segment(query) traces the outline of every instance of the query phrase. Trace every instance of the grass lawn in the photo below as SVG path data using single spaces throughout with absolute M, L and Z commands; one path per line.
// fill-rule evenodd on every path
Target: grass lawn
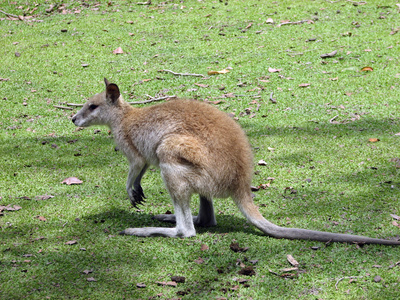
M 152 219 L 152 215 L 174 210 L 157 169 L 151 169 L 142 180 L 147 200 L 140 210 L 131 208 L 125 189 L 128 165 L 124 156 L 115 147 L 107 127 L 94 127 L 78 130 L 69 119 L 79 109 L 68 104 L 82 104 L 89 96 L 104 90 L 103 77 L 119 85 L 126 100 L 135 102 L 171 95 L 207 101 L 235 117 L 247 133 L 253 148 L 255 159 L 254 200 L 267 219 L 279 225 L 384 238 L 399 238 L 400 162 L 400 117 L 399 108 L 400 74 L 400 7 L 392 1 L 255 1 L 218 0 L 212 1 L 153 1 L 148 5 L 130 1 L 14 1 L 0 2 L 0 284 L 1 299 L 289 299 L 396 299 L 400 293 L 400 248 L 375 245 L 326 244 L 318 242 L 271 239 L 248 224 L 230 199 L 215 200 L 218 227 L 198 229 L 197 237 L 187 239 L 143 238 L 117 235 L 126 227 L 169 226 Z M 83 184 L 67 185 L 61 182 L 68 177 L 78 177 Z M 164 70 L 205 76 L 176 76 Z M 233 242 L 248 250 L 239 252 L 230 249 Z M 241 274 L 244 267 L 253 267 L 254 275 Z M 288 262 L 289 254 L 300 264 L 296 268 Z M 193 197 L 193 213 L 197 211 L 198 199 Z M 209 71 L 228 71 L 228 73 L 208 75 Z M 113 54 L 119 46 L 124 53 Z

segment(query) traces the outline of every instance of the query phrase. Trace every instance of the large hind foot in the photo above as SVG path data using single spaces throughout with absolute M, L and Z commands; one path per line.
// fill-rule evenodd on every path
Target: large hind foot
M 128 228 L 120 232 L 120 235 L 130 235 L 144 237 L 152 237 L 156 236 L 171 237 L 191 237 L 195 236 L 196 233 L 193 228 L 193 230 L 180 230 L 176 228 L 167 228 L 149 227 L 146 227 L 142 228 Z

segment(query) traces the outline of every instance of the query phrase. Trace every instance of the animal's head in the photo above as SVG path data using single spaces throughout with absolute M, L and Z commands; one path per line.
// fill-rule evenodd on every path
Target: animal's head
M 87 127 L 93 125 L 109 125 L 112 118 L 114 109 L 119 106 L 120 97 L 120 93 L 119 89 L 117 85 L 109 82 L 106 78 L 104 78 L 106 89 L 104 92 L 95 95 L 90 98 L 84 105 L 72 118 L 72 122 L 77 126 L 83 127 Z

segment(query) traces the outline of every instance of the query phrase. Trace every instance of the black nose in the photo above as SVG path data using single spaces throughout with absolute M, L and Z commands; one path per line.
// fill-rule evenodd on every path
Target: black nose
M 72 116 L 72 122 L 75 123 L 76 117 L 75 115 L 73 118 Z

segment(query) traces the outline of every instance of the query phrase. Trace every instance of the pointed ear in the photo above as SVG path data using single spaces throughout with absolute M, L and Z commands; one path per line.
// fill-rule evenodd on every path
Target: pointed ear
M 105 77 L 104 80 L 106 87 L 110 84 L 110 83 Z
M 109 101 L 110 99 L 112 103 L 115 103 L 118 99 L 120 96 L 120 91 L 117 85 L 112 83 L 109 83 L 109 81 L 106 87 L 106 97 Z

